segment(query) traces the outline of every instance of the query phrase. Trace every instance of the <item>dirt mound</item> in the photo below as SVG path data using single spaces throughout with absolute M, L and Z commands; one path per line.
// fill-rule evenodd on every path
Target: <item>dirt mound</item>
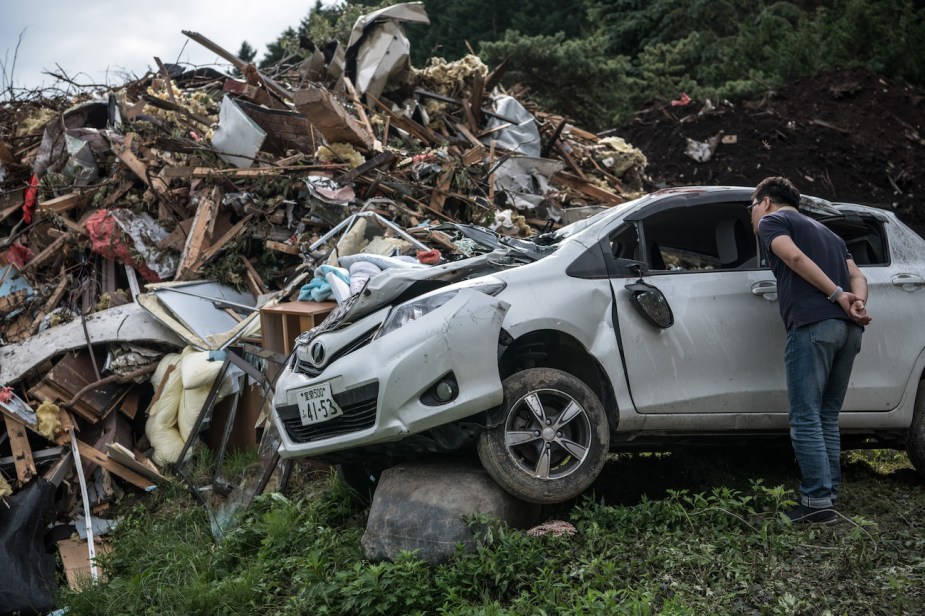
M 925 207 L 921 203 L 925 173 L 925 91 L 892 82 L 861 68 L 832 70 L 766 94 L 761 100 L 713 103 L 694 101 L 684 106 L 660 105 L 644 110 L 617 132 L 645 153 L 649 161 L 647 173 L 655 186 L 692 184 L 752 186 L 768 175 L 783 175 L 792 179 L 803 192 L 828 199 L 869 204 L 894 211 L 920 234 L 925 235 Z M 686 153 L 689 140 L 717 143 L 710 160 L 698 162 Z

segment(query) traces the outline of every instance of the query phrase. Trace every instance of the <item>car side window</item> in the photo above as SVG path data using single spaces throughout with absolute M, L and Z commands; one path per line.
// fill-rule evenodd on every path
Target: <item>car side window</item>
M 861 216 L 850 213 L 846 216 L 821 220 L 822 224 L 837 234 L 845 241 L 847 248 L 853 259 L 858 266 L 884 266 L 889 264 L 889 252 L 882 222 L 871 216 Z
M 758 242 L 751 228 L 745 203 L 716 203 L 683 206 L 658 212 L 644 219 L 641 224 L 643 245 L 640 250 L 643 259 L 648 263 L 650 271 L 681 272 L 734 270 L 758 268 Z

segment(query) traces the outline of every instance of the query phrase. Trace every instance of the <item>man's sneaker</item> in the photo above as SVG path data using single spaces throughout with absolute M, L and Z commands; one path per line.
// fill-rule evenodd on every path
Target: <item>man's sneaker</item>
M 814 508 L 799 504 L 787 512 L 786 515 L 793 524 L 832 524 L 838 522 L 838 516 L 834 508 L 830 507 L 826 508 Z

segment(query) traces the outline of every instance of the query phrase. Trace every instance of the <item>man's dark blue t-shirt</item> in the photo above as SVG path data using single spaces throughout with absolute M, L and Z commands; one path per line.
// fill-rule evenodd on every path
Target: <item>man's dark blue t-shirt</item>
M 850 290 L 850 280 L 846 260 L 851 258 L 844 241 L 837 235 L 818 222 L 794 210 L 783 209 L 763 217 L 758 226 L 758 235 L 767 252 L 770 266 L 777 282 L 780 312 L 787 329 L 834 318 L 850 320 L 838 304 L 830 302 L 825 294 L 806 281 L 783 263 L 770 249 L 771 241 L 781 235 L 788 235 L 797 247 L 839 286 L 846 290 Z

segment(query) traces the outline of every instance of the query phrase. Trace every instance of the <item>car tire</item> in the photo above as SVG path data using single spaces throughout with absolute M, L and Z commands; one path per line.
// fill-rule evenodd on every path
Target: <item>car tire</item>
M 547 504 L 562 502 L 578 496 L 590 486 L 603 468 L 609 448 L 610 430 L 606 414 L 600 401 L 590 388 L 575 376 L 560 370 L 545 368 L 523 370 L 507 378 L 503 383 L 504 396 L 501 421 L 481 434 L 477 446 L 479 458 L 489 475 L 505 490 L 516 497 L 529 502 Z
M 925 478 L 925 380 L 919 382 L 916 398 L 915 407 L 912 421 L 907 439 L 907 452 L 910 460 L 914 467 L 923 478 Z

